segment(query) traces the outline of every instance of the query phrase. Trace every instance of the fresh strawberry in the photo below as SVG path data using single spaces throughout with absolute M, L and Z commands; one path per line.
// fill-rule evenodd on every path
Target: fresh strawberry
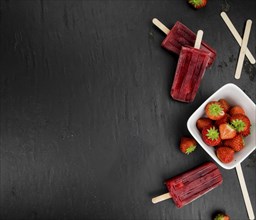
M 194 8 L 198 9 L 206 6 L 207 2 L 207 0 L 188 0 L 188 3 L 192 5 Z
M 221 213 L 217 214 L 214 218 L 214 220 L 230 220 L 230 217 L 226 214 Z
M 205 108 L 205 112 L 208 117 L 209 118 L 213 120 L 218 120 L 222 118 L 223 116 L 224 118 L 225 113 L 223 108 L 220 102 L 214 101 L 212 101 L 208 103 Z
M 217 101 L 220 102 L 223 108 L 224 112 L 228 112 L 230 108 L 230 106 L 228 102 L 224 99 L 221 99 Z
M 218 129 L 219 125 L 226 123 L 228 123 L 230 118 L 229 114 L 226 113 L 221 119 L 215 121 L 214 125 L 215 125 Z
M 233 150 L 237 152 L 243 149 L 245 145 L 243 136 L 242 135 L 238 135 L 233 138 L 228 140 L 226 140 L 224 141 L 224 145 L 231 147 Z
M 241 114 L 245 115 L 245 113 L 244 109 L 240 106 L 233 106 L 230 110 L 230 112 L 229 112 L 231 116 L 235 115 L 236 114 Z
M 224 163 L 228 163 L 232 161 L 234 157 L 234 153 L 235 151 L 229 147 L 225 146 L 220 146 L 222 147 L 218 147 L 216 151 L 216 154 L 220 161 Z
M 212 126 L 208 126 L 208 127 L 203 128 L 202 133 L 202 139 L 207 145 L 212 146 L 217 146 L 221 141 L 218 129 L 216 127 Z
M 234 127 L 233 128 L 230 124 L 226 123 L 225 124 L 221 124 L 219 127 L 220 138 L 223 140 L 230 139 L 234 138 L 235 137 L 237 133 Z
M 209 126 L 213 124 L 213 121 L 211 119 L 207 118 L 202 117 L 204 118 L 199 118 L 196 123 L 196 125 L 199 131 L 200 131 L 205 127 Z
M 250 120 L 246 115 L 240 114 L 236 114 L 231 117 L 230 121 L 232 125 L 236 130 L 236 131 L 244 136 L 248 136 L 250 133 L 250 128 L 251 124 Z
M 189 154 L 195 150 L 196 148 L 196 142 L 193 138 L 183 137 L 182 136 L 180 143 L 180 149 L 183 153 L 188 154 Z

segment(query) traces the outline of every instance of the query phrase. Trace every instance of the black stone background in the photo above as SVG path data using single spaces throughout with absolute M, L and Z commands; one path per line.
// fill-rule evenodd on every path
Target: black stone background
M 178 148 L 180 136 L 189 135 L 186 125 L 187 119 L 212 93 L 225 84 L 230 82 L 239 86 L 255 103 L 256 99 L 256 71 L 246 58 L 240 81 L 233 78 L 239 51 L 239 47 L 219 15 L 222 10 L 226 11 L 240 34 L 243 34 L 246 19 L 251 18 L 253 23 L 248 46 L 255 57 L 256 51 L 255 40 L 256 0 L 209 0 L 205 8 L 195 11 L 183 0 L 97 0 L 93 1 L 85 0 L 0 0 L 0 129 L 1 188 L 0 216 L 2 220 L 23 219 L 120 219 L 124 220 L 137 219 L 204 220 L 211 219 L 217 211 L 225 211 L 230 215 L 232 220 L 243 220 L 248 218 L 235 170 L 226 170 L 220 167 L 224 180 L 220 187 L 181 209 L 177 209 L 171 200 L 155 205 L 151 204 L 151 197 L 167 191 L 162 181 L 212 159 L 199 146 L 197 151 L 189 156 L 183 155 Z M 169 27 L 179 20 L 196 32 L 199 28 L 204 30 L 204 40 L 217 50 L 217 58 L 212 67 L 208 69 L 203 79 L 195 101 L 189 104 L 177 102 L 170 98 L 169 93 L 174 75 L 178 57 L 159 46 L 165 35 L 152 25 L 151 21 L 155 16 Z M 254 151 L 242 164 L 243 169 L 253 207 L 256 212 L 256 180 L 255 169 L 256 155 Z

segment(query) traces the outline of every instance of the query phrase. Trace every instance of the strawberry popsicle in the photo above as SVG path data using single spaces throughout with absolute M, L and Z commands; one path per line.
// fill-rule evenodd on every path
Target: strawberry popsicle
M 223 181 L 222 176 L 218 168 L 213 162 L 208 162 L 194 169 L 180 175 L 172 178 L 166 181 L 165 183 L 169 192 L 160 196 L 153 198 L 152 201 L 153 203 L 157 203 L 167 199 L 172 198 L 176 206 L 180 208 L 184 206 L 198 198 L 220 185 Z
M 177 21 L 170 31 L 165 25 L 161 23 L 158 19 L 154 18 L 153 21 L 154 24 L 165 33 L 167 34 L 166 38 L 162 42 L 161 46 L 169 51 L 173 52 L 177 54 L 180 54 L 183 45 L 184 46 L 189 46 L 193 47 L 196 39 L 196 34 L 191 30 L 183 24 L 181 22 Z M 216 51 L 205 42 L 202 42 L 201 47 L 202 50 L 208 52 L 210 57 L 209 64 L 208 62 L 207 67 L 211 66 L 214 61 L 216 57 Z
M 182 47 L 179 58 L 171 90 L 171 95 L 173 99 L 184 102 L 191 102 L 194 100 L 202 78 L 206 69 L 208 63 L 210 59 L 209 53 L 200 49 L 199 50 L 203 32 L 199 30 L 200 36 L 196 40 L 195 47 Z

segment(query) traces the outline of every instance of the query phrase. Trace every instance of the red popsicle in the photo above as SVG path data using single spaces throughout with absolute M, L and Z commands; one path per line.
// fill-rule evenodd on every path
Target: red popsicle
M 166 38 L 162 42 L 161 46 L 168 50 L 177 54 L 180 54 L 183 45 L 184 46 L 189 46 L 193 47 L 196 39 L 196 34 L 191 30 L 183 24 L 181 22 L 177 21 L 170 31 L 165 25 L 161 23 L 158 19 L 154 18 L 153 23 L 166 34 L 167 34 Z M 201 47 L 202 50 L 208 53 L 209 53 L 210 59 L 208 65 L 207 63 L 207 67 L 211 66 L 214 61 L 216 57 L 216 51 L 205 42 L 202 42 Z
M 179 58 L 171 90 L 171 95 L 173 99 L 184 102 L 192 102 L 195 97 L 201 81 L 209 61 L 210 60 L 209 53 L 206 52 L 200 49 L 199 50 L 203 33 L 202 31 L 199 31 L 196 40 L 194 48 L 190 47 L 182 47 Z
M 223 182 L 222 176 L 218 168 L 213 162 L 208 162 L 196 168 L 178 176 L 166 181 L 165 183 L 169 192 L 160 196 L 153 198 L 152 201 L 153 203 L 157 203 L 167 199 L 172 198 L 176 206 L 180 208 L 186 205 L 191 202 L 207 193 L 218 186 Z

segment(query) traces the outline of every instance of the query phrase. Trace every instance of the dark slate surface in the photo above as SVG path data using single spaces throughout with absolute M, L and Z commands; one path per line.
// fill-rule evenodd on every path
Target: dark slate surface
M 2 220 L 25 219 L 121 219 L 125 220 L 138 219 L 177 219 L 202 220 L 211 219 L 213 214 L 220 210 L 227 212 L 232 219 L 243 220 L 248 218 L 235 170 L 225 170 L 220 168 L 224 178 L 223 185 L 199 199 L 181 209 L 176 209 L 171 200 L 155 205 L 151 204 L 151 197 L 167 191 L 162 181 L 212 159 L 200 147 L 192 156 L 186 156 L 180 153 L 178 147 L 180 137 L 189 133 L 186 127 L 186 121 L 196 108 L 210 95 L 226 83 L 234 83 L 243 89 L 252 100 L 256 102 L 256 69 L 246 60 L 240 81 L 233 79 L 239 47 L 219 15 L 223 9 L 227 12 L 240 34 L 243 32 L 246 19 L 250 18 L 256 23 L 256 0 L 221 0 L 209 1 L 206 8 L 196 11 L 189 7 L 185 0 L 128 1 L 123 0 L 99 1 L 75 0 L 32 1 L 26 0 L 0 0 L 0 68 L 0 100 L 1 192 L 0 214 Z M 205 30 L 204 39 L 217 50 L 218 56 L 213 66 L 208 70 L 203 79 L 195 101 L 189 104 L 177 102 L 170 98 L 169 93 L 178 57 L 159 47 L 164 35 L 150 23 L 153 17 L 157 17 L 170 28 L 178 19 L 194 31 L 201 29 Z M 254 151 L 242 164 L 253 206 L 256 207 L 256 180 L 255 169 L 256 155 Z M 255 25 L 253 25 L 249 42 L 249 46 L 254 56 L 256 51 Z

